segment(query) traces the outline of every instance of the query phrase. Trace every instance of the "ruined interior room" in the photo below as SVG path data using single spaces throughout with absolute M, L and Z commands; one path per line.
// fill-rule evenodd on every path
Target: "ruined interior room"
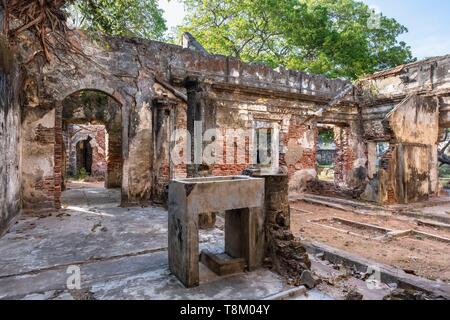
M 450 55 L 434 57 L 405 64 L 352 81 L 241 61 L 236 57 L 211 54 L 188 33 L 181 45 L 141 39 L 98 34 L 93 38 L 80 29 L 69 29 L 64 42 L 48 39 L 52 49 L 43 54 L 38 34 L 27 29 L 11 38 L 0 32 L 0 299 L 77 300 L 127 299 L 296 300 L 382 300 L 390 297 L 433 299 L 450 299 L 450 184 L 443 175 L 441 148 L 447 144 L 450 121 Z M 68 277 L 81 273 L 81 282 L 69 287 Z M 0 25 L 17 22 L 9 21 L 0 6 Z

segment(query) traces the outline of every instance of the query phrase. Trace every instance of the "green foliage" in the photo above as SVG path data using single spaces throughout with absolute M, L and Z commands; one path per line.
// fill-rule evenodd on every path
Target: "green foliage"
M 446 164 L 445 164 L 439 167 L 439 177 L 444 178 L 450 178 L 450 166 Z
M 95 108 L 101 106 L 106 106 L 110 97 L 105 93 L 98 91 L 97 91 L 84 90 L 77 93 L 74 98 L 79 99 L 82 105 L 87 106 L 91 106 L 91 108 Z
M 335 137 L 334 136 L 334 131 L 331 129 L 327 129 L 329 130 L 320 130 L 319 133 L 319 137 L 322 143 L 326 144 L 330 144 L 334 142 Z
M 136 37 L 148 39 L 163 40 L 167 29 L 165 21 L 163 17 L 163 12 L 158 6 L 157 0 L 76 0 L 74 4 L 67 9 L 71 18 L 77 26 L 90 31 L 99 31 L 103 33 L 115 36 Z
M 86 170 L 83 166 L 79 171 L 78 176 L 77 174 L 77 179 L 80 180 L 84 180 L 88 175 Z
M 370 24 L 371 10 L 364 3 L 353 0 L 218 0 L 184 0 L 188 12 L 180 32 L 187 31 L 191 33 L 212 53 L 235 56 L 249 62 L 263 62 L 273 67 L 283 65 L 288 68 L 302 70 L 313 73 L 324 74 L 330 77 L 346 77 L 352 79 L 413 60 L 410 48 L 404 43 L 397 40 L 398 36 L 406 32 L 406 28 L 393 19 L 381 15 L 379 27 L 375 28 Z

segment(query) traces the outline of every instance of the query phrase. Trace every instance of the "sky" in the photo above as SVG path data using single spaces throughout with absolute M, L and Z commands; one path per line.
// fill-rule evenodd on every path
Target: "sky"
M 394 18 L 400 23 L 406 26 L 410 31 L 406 34 L 401 36 L 400 40 L 405 41 L 412 49 L 413 55 L 419 59 L 441 55 L 450 54 L 450 0 L 362 0 L 369 5 L 380 11 L 386 16 Z M 184 16 L 184 7 L 178 0 L 159 0 L 160 7 L 165 11 L 164 15 L 169 29 L 181 24 Z

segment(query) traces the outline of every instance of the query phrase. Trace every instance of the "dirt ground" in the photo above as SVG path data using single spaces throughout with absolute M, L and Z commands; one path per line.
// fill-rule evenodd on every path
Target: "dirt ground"
M 320 242 L 361 256 L 372 260 L 402 269 L 409 273 L 424 277 L 433 280 L 439 280 L 450 284 L 450 244 L 421 236 L 413 234 L 400 237 L 386 238 L 386 232 L 391 231 L 416 230 L 446 238 L 450 238 L 450 230 L 445 228 L 419 226 L 414 219 L 402 216 L 392 215 L 387 216 L 371 215 L 363 215 L 300 201 L 291 202 L 291 228 L 294 234 L 302 239 Z M 390 230 L 385 231 L 348 224 L 345 220 L 368 224 Z

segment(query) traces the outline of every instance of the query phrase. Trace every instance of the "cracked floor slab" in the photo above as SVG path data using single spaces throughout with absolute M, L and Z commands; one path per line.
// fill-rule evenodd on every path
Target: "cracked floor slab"
M 92 187 L 84 187 L 69 190 L 64 193 L 63 201 L 67 204 L 66 210 L 56 211 L 44 218 L 28 217 L 21 219 L 7 235 L 0 240 L 0 299 L 232 299 L 261 299 L 284 291 L 290 288 L 282 277 L 266 268 L 253 272 L 237 274 L 225 277 L 219 277 L 201 265 L 201 286 L 187 290 L 168 269 L 167 246 L 167 211 L 159 207 L 139 208 L 119 208 L 119 191 Z M 224 247 L 222 230 L 216 228 L 200 232 L 200 250 L 205 249 L 217 251 Z M 80 267 L 82 293 L 67 290 L 68 269 L 71 265 Z

